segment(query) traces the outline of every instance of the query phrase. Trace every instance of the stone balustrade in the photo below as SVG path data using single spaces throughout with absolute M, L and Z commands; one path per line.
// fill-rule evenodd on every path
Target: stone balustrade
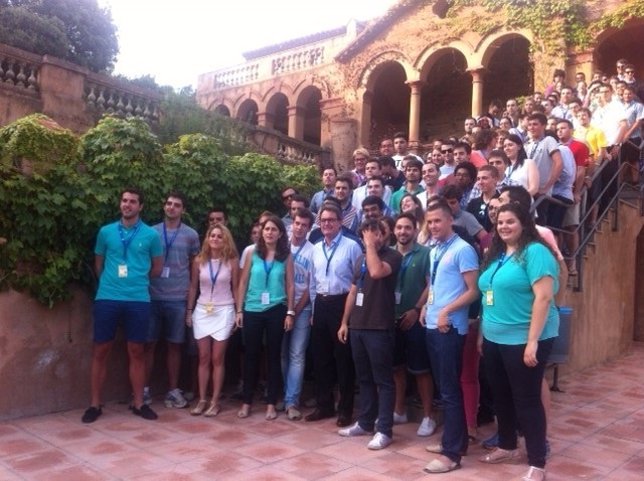
M 247 84 L 258 80 L 259 76 L 259 63 L 251 63 L 253 64 L 239 66 L 219 72 L 214 75 L 214 89 L 220 89 Z
M 332 165 L 330 150 L 304 141 L 292 138 L 280 132 L 266 127 L 253 126 L 249 128 L 247 135 L 247 142 L 261 152 L 275 157 L 279 160 L 285 163 L 315 165 L 321 168 Z
M 308 69 L 322 64 L 324 61 L 324 46 L 318 46 L 286 54 L 276 58 L 272 59 L 272 66 L 271 70 L 273 75 L 279 75 L 296 71 Z
M 41 64 L 41 57 L 12 47 L 0 44 L 0 85 L 12 87 L 34 94 L 38 91 L 38 83 L 39 71 Z
M 159 119 L 162 96 L 159 92 L 146 89 L 108 76 L 90 72 L 88 69 L 58 58 L 47 55 L 42 56 L 0 43 L 0 127 L 32 113 L 42 113 L 50 117 L 60 125 L 77 133 L 81 133 L 94 126 L 104 113 L 122 116 L 141 116 L 152 123 Z
M 123 86 L 107 77 L 91 74 L 85 80 L 84 98 L 87 108 L 91 111 L 99 115 L 106 113 L 124 117 L 135 116 L 139 116 L 144 118 L 149 121 L 157 121 L 159 117 L 159 97 L 151 97 L 136 91 L 134 88 Z

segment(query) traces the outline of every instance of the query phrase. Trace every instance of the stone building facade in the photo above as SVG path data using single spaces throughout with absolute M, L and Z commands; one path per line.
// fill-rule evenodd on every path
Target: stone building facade
M 345 27 L 245 53 L 246 62 L 238 66 L 199 75 L 197 99 L 201 106 L 330 150 L 339 169 L 347 168 L 352 150 L 361 145 L 375 150 L 380 139 L 400 130 L 408 133 L 412 150 L 423 150 L 423 144 L 436 136 L 460 132 L 464 116 L 484 114 L 491 99 L 525 95 L 544 88 L 550 80 L 554 68 L 565 68 L 570 79 L 580 70 L 589 78 L 596 69 L 613 73 L 616 58 L 627 57 L 644 75 L 644 62 L 639 45 L 644 44 L 644 18 L 631 18 L 620 29 L 610 28 L 591 32 L 591 41 L 583 48 L 569 46 L 564 38 L 543 38 L 540 31 L 531 27 L 511 28 L 512 19 L 503 18 L 503 11 L 491 12 L 484 1 L 468 0 L 399 0 L 383 16 L 363 24 L 352 22 Z M 629 4 L 641 4 L 641 0 L 591 0 L 583 3 L 585 22 L 589 25 Z M 562 18 L 552 18 L 552 25 L 562 22 Z

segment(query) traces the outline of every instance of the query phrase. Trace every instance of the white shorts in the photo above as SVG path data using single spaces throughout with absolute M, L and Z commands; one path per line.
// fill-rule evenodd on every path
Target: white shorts
M 218 306 L 213 306 L 212 312 L 207 312 L 205 305 L 197 303 L 192 317 L 194 337 L 198 340 L 208 336 L 210 336 L 218 341 L 227 340 L 230 336 L 234 327 L 235 319 L 234 305 Z

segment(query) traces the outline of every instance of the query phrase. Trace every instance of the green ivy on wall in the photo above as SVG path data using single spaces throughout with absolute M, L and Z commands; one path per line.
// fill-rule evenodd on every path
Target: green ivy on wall
M 539 41 L 544 52 L 554 54 L 561 50 L 562 45 L 577 45 L 588 42 L 590 38 L 585 20 L 585 2 L 576 0 L 454 0 L 448 13 L 449 17 L 458 21 L 468 30 L 474 30 L 482 35 L 486 35 L 503 26 L 515 29 L 530 29 Z M 482 15 L 473 12 L 471 18 L 462 16 L 462 7 L 476 7 L 481 6 L 488 15 Z
M 95 281 L 91 270 L 95 235 L 100 226 L 119 218 L 118 194 L 126 186 L 138 186 L 145 194 L 143 218 L 148 224 L 161 221 L 164 196 L 172 190 L 181 190 L 187 197 L 187 222 L 201 231 L 207 211 L 214 205 L 228 209 L 232 231 L 238 240 L 246 242 L 251 222 L 266 208 L 277 212 L 282 206 L 279 192 L 288 184 L 308 195 L 319 188 L 319 176 L 315 166 L 283 165 L 271 157 L 258 154 L 234 155 L 227 151 L 228 140 L 201 134 L 184 135 L 174 144 L 162 146 L 145 122 L 137 118 L 125 119 L 106 117 L 79 139 L 43 115 L 25 117 L 0 129 L 0 239 L 0 287 L 26 291 L 48 306 L 69 297 L 69 282 L 79 281 L 91 288 Z M 27 173 L 17 159 L 30 158 L 33 170 Z

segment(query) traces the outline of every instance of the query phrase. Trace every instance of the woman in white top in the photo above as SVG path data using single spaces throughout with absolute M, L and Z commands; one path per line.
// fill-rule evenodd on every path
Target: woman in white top
M 537 194 L 539 187 L 539 173 L 536 164 L 533 159 L 528 159 L 523 147 L 523 143 L 518 135 L 512 134 L 505 139 L 503 146 L 503 150 L 510 160 L 510 164 L 506 170 L 506 177 L 513 180 L 516 183 L 524 187 L 530 194 L 533 198 Z
M 189 312 L 186 317 L 186 325 L 192 326 L 199 353 L 198 381 L 199 387 L 199 401 L 191 411 L 192 415 L 216 416 L 220 410 L 218 401 L 223 383 L 225 371 L 224 362 L 228 338 L 234 329 L 236 308 L 239 305 L 236 298 L 239 279 L 239 263 L 237 251 L 230 231 L 224 225 L 216 224 L 208 229 L 200 254 L 193 261 L 188 299 Z M 207 409 L 206 392 L 211 372 L 211 363 L 212 369 L 213 397 Z M 200 294 L 197 300 L 198 287 Z

